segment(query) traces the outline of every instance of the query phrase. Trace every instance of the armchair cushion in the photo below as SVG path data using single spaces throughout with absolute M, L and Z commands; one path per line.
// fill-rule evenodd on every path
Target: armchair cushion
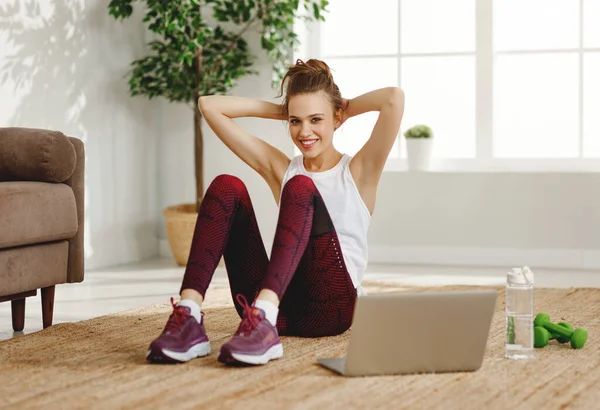
M 39 129 L 6 127 L 0 129 L 0 181 L 27 181 L 50 182 L 64 182 L 73 174 L 77 160 L 74 146 L 65 135 L 60 132 Z
M 68 185 L 64 184 L 24 181 L 20 182 L 0 182 L 0 249 L 23 245 L 34 244 L 72 238 L 78 230 L 77 208 L 73 191 Z

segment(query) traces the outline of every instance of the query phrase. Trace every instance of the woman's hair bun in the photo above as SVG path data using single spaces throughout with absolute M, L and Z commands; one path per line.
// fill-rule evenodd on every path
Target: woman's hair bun
M 289 68 L 281 83 L 280 96 L 284 95 L 285 88 L 285 100 L 283 104 L 284 114 L 287 118 L 287 108 L 290 98 L 296 95 L 321 91 L 325 92 L 331 101 L 334 111 L 341 109 L 341 96 L 339 88 L 335 83 L 333 77 L 330 67 L 323 61 L 316 59 L 308 59 L 306 62 L 301 59 L 297 59 L 295 64 Z

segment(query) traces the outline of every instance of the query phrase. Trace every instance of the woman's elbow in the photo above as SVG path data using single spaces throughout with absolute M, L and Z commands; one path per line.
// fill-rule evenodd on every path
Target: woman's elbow
M 202 112 L 203 112 L 208 108 L 209 102 L 207 96 L 200 96 L 198 99 L 198 109 Z
M 401 88 L 397 87 L 391 87 L 390 90 L 390 97 L 388 103 L 391 105 L 401 107 L 404 105 L 404 101 L 405 97 L 404 92 Z

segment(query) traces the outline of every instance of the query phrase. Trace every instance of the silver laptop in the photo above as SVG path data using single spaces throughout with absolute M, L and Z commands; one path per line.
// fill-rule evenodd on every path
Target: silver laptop
M 483 360 L 497 297 L 496 290 L 471 290 L 415 293 L 397 292 L 384 293 L 362 296 L 358 298 L 355 308 L 349 344 L 346 357 L 336 358 L 317 358 L 318 363 L 344 376 L 357 376 L 474 371 L 480 368 Z

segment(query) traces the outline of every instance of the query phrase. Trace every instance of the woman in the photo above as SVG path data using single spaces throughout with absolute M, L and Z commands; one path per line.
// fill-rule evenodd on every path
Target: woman
M 288 71 L 281 84 L 281 94 L 286 93 L 282 105 L 240 97 L 222 96 L 199 97 L 199 107 L 207 123 L 228 148 L 266 180 L 280 209 L 270 260 L 267 255 L 259 231 L 250 197 L 242 181 L 234 176 L 219 175 L 208 188 L 200 208 L 188 262 L 180 291 L 181 301 L 175 306 L 161 335 L 151 343 L 147 356 L 151 362 L 183 362 L 210 354 L 210 343 L 205 331 L 201 305 L 219 260 L 223 255 L 236 309 L 242 320 L 233 338 L 221 347 L 218 360 L 226 364 L 263 364 L 283 356 L 283 348 L 278 335 L 309 337 L 337 335 L 350 328 L 356 297 L 364 292 L 360 286 L 367 263 L 367 232 L 375 202 L 378 183 L 390 151 L 398 134 L 404 109 L 404 93 L 397 87 L 379 89 L 349 100 L 342 97 L 327 65 L 322 61 L 311 59 L 305 62 L 299 60 Z M 232 118 L 255 117 L 288 121 L 291 138 L 302 154 L 290 160 L 285 154 L 241 128 Z M 340 153 L 333 146 L 333 133 L 349 118 L 369 111 L 379 111 L 379 116 L 369 139 L 354 157 Z

